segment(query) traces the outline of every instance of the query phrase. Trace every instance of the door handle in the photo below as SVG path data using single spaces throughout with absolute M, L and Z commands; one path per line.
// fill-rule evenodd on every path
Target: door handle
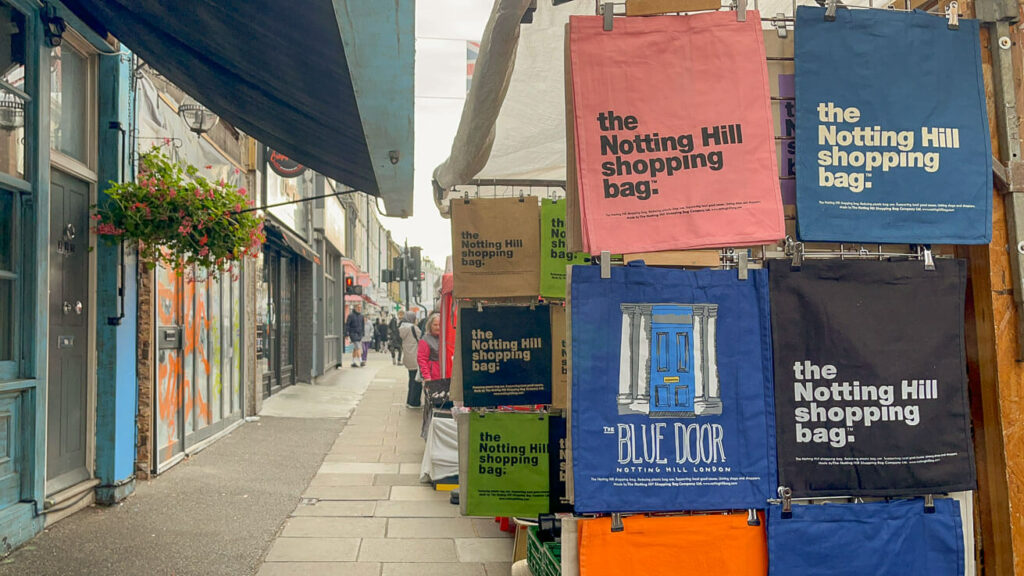
M 65 301 L 62 306 L 62 310 L 64 315 L 66 315 L 70 314 L 72 310 L 72 306 L 69 302 Z
M 62 304 L 62 310 L 65 315 L 71 314 L 72 310 L 78 315 L 81 315 L 83 311 L 83 303 L 80 301 L 76 301 L 74 305 L 66 301 Z
M 74 308 L 76 315 L 81 315 L 83 310 L 83 303 L 80 301 L 76 301 Z

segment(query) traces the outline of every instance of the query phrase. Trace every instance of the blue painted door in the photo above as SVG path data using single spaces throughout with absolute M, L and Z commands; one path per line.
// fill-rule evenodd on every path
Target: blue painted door
M 651 369 L 650 374 L 651 404 L 650 408 L 652 412 L 694 412 L 694 376 L 692 368 L 693 354 L 693 314 L 692 307 L 676 305 L 657 305 L 652 308 L 651 337 Z

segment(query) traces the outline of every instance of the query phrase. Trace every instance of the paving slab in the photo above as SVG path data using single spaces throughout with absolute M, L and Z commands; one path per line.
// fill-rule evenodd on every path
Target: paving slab
M 460 562 L 498 562 L 511 560 L 513 556 L 514 541 L 510 539 L 480 538 L 455 538 L 455 544 Z
M 395 501 L 440 501 L 449 502 L 450 496 L 448 492 L 437 491 L 431 485 L 421 485 L 419 486 L 395 486 L 391 488 L 389 499 Z
M 310 481 L 310 487 L 321 486 L 369 486 L 374 485 L 374 475 L 369 473 L 361 474 L 341 474 L 319 473 Z
M 382 576 L 488 576 L 484 564 L 456 563 L 439 563 L 435 564 L 417 563 L 385 563 L 383 567 Z M 508 572 L 503 576 L 508 576 Z
M 385 537 L 387 533 L 388 519 L 365 517 L 291 517 L 286 523 L 280 536 L 293 538 L 306 537 L 349 538 L 376 537 Z
M 467 518 L 388 518 L 387 523 L 387 529 L 386 536 L 390 538 L 435 538 L 442 535 L 449 538 L 470 537 L 477 536 L 471 520 Z
M 313 516 L 328 517 L 332 516 L 349 517 L 366 517 L 373 516 L 377 502 L 373 501 L 323 501 L 310 504 L 300 504 L 293 513 L 293 516 Z
M 436 562 L 457 562 L 458 558 L 453 540 L 449 538 L 417 539 L 395 538 L 364 538 L 360 547 L 358 559 L 362 561 L 431 563 Z
M 472 518 L 471 520 L 477 537 L 486 538 L 514 538 L 514 533 L 502 531 L 499 523 L 492 518 Z
M 390 487 L 384 486 L 310 486 L 303 495 L 304 498 L 318 499 L 322 501 L 335 500 L 385 500 L 389 498 L 390 494 Z
M 276 540 L 267 555 L 266 562 L 338 562 L 355 561 L 360 550 L 360 538 L 339 538 L 305 537 L 301 538 L 281 537 Z
M 401 473 L 400 464 L 390 463 L 378 463 L 374 462 L 370 463 L 338 462 L 325 462 L 321 467 L 319 473 L 342 474 L 351 474 L 372 473 L 376 474 L 397 473 Z
M 422 483 L 419 479 L 418 469 L 416 474 L 375 474 L 373 481 L 374 485 L 399 486 L 429 486 L 429 484 Z
M 459 507 L 443 501 L 381 501 L 376 504 L 375 516 L 380 517 L 434 517 L 439 518 L 459 516 Z
M 258 576 L 381 576 L 382 567 L 380 563 L 366 562 L 270 562 L 263 565 L 258 572 Z

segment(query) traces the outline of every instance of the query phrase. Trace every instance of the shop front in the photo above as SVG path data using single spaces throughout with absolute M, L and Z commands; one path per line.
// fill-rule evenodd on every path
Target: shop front
M 313 292 L 313 269 L 322 259 L 307 241 L 312 237 L 312 208 L 306 199 L 314 195 L 316 174 L 300 164 L 273 150 L 267 148 L 264 152 L 265 166 L 264 205 L 268 206 L 266 231 L 267 238 L 257 276 L 257 358 L 264 398 L 298 382 L 309 381 L 312 367 L 312 342 L 315 330 Z
M 0 556 L 50 524 L 98 500 L 112 503 L 134 490 L 131 462 L 132 438 L 116 434 L 130 425 L 134 390 L 119 361 L 130 364 L 134 353 L 135 306 L 127 300 L 133 292 L 115 271 L 135 272 L 134 254 L 99 241 L 90 229 L 89 207 L 105 200 L 106 183 L 122 179 L 125 159 L 118 130 L 127 122 L 127 66 L 131 55 L 114 47 L 55 2 L 46 11 L 38 2 L 0 1 L 0 187 Z M 58 33 L 43 24 L 59 17 L 67 27 Z

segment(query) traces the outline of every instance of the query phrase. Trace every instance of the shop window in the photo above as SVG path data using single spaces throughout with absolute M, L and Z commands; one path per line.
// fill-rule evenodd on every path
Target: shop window
M 26 72 L 27 35 L 25 15 L 10 6 L 0 2 L 0 85 L 0 172 L 21 179 L 25 178 L 25 143 L 26 134 L 25 125 L 29 100 L 26 90 L 25 76 Z
M 76 49 L 68 42 L 51 50 L 51 106 L 50 135 L 52 148 L 89 166 L 89 132 L 90 80 L 89 76 L 90 60 L 86 55 Z
M 14 315 L 16 309 L 14 301 L 17 277 L 15 266 L 16 237 L 15 232 L 15 201 L 12 192 L 0 190 L 0 380 L 13 376 L 15 355 L 15 329 L 16 323 Z

